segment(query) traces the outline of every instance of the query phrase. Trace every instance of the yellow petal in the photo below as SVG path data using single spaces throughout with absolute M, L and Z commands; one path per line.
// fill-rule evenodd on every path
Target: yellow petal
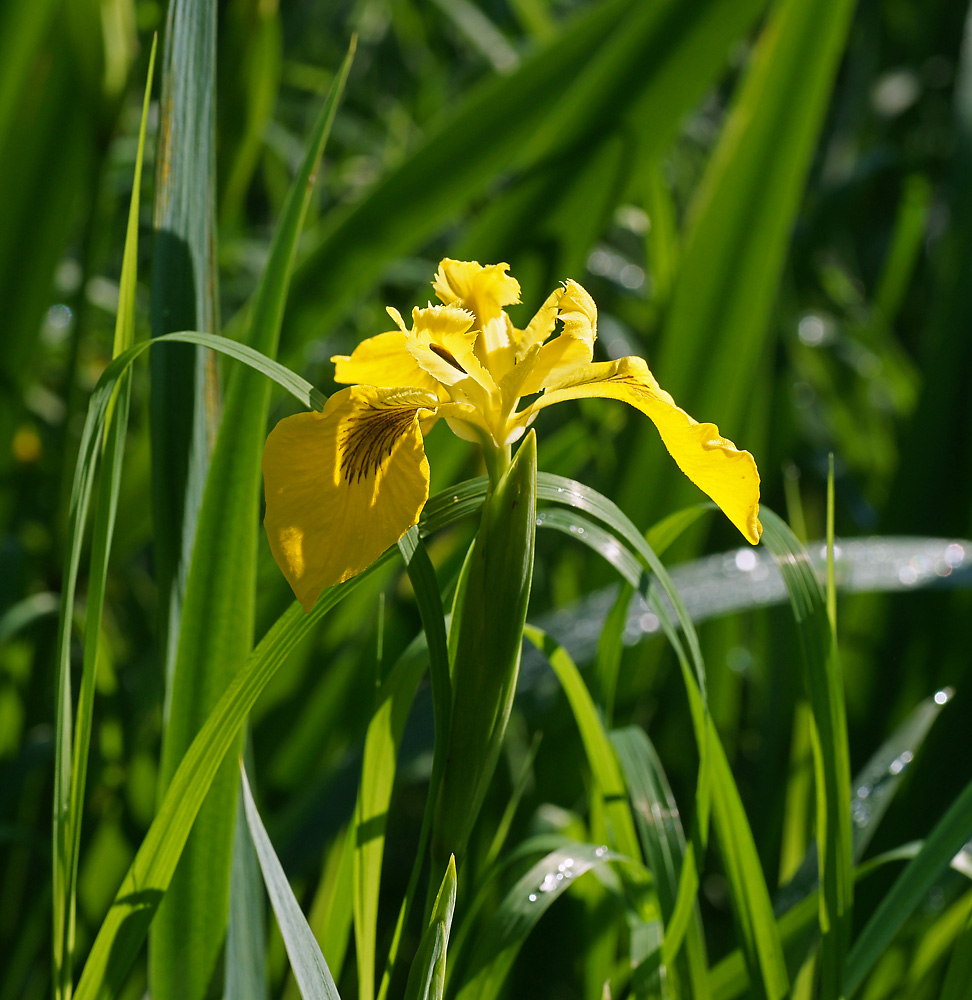
M 407 349 L 417 365 L 443 385 L 457 386 L 470 379 L 488 393 L 495 390 L 495 383 L 474 353 L 478 334 L 472 327 L 475 320 L 471 313 L 455 305 L 443 305 L 413 310 L 413 329 L 407 340 Z
M 481 329 L 483 325 L 498 316 L 503 306 L 520 302 L 520 288 L 516 279 L 506 273 L 510 265 L 505 263 L 482 266 L 477 261 L 457 261 L 447 258 L 441 261 L 437 272 L 433 279 L 433 287 L 439 299 L 447 305 L 460 300 L 463 307 L 474 312 L 477 319 L 476 328 Z
M 334 378 L 338 383 L 363 384 L 385 387 L 417 387 L 434 390 L 435 380 L 417 364 L 407 349 L 407 335 L 399 331 L 392 331 L 369 338 L 357 345 L 350 356 L 334 356 L 330 359 L 336 366 Z
M 524 330 L 516 331 L 517 349 L 517 360 L 521 359 L 536 345 L 544 343 L 554 331 L 560 302 L 564 292 L 564 288 L 559 288 L 552 292 Z
M 593 299 L 585 289 L 574 281 L 568 280 L 559 298 L 557 318 L 563 323 L 563 328 L 559 335 L 543 344 L 537 355 L 532 370 L 521 386 L 521 395 L 530 395 L 570 377 L 573 372 L 591 362 L 596 334 L 597 309 Z M 547 308 L 550 302 L 549 297 L 541 313 Z
M 588 365 L 558 385 L 551 386 L 535 403 L 523 411 L 521 419 L 525 425 L 540 408 L 568 399 L 599 396 L 622 400 L 637 408 L 653 421 L 670 453 L 687 477 L 720 506 L 728 518 L 753 545 L 759 542 L 762 529 L 758 518 L 759 476 L 753 456 L 722 437 L 714 423 L 700 423 L 676 406 L 671 396 L 660 387 L 644 361 L 636 356 L 615 361 Z
M 267 439 L 263 459 L 266 505 L 265 525 L 271 551 L 305 611 L 310 611 L 324 589 L 344 581 L 366 568 L 417 521 L 429 494 L 429 470 L 423 447 L 419 417 L 437 404 L 434 396 L 415 390 L 382 391 L 368 386 L 354 386 L 331 395 L 323 411 L 302 413 L 280 420 Z

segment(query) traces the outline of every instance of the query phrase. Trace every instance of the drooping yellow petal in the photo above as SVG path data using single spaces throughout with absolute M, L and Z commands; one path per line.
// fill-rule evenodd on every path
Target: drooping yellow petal
M 416 523 L 429 494 L 429 472 L 420 429 L 420 417 L 436 406 L 436 396 L 419 390 L 381 390 L 359 384 L 331 395 L 323 411 L 302 413 L 280 420 L 267 439 L 263 459 L 266 505 L 265 526 L 272 553 L 305 611 L 310 611 L 322 591 L 361 572 Z
M 437 272 L 433 279 L 433 287 L 440 301 L 448 305 L 459 300 L 463 307 L 474 312 L 477 320 L 475 328 L 479 329 L 499 315 L 502 307 L 520 302 L 520 287 L 516 279 L 506 273 L 510 266 L 505 262 L 482 267 L 477 261 L 457 261 L 447 258 L 441 261 Z
M 563 324 L 563 328 L 558 336 L 543 344 L 536 356 L 532 369 L 521 385 L 521 395 L 530 395 L 570 377 L 573 372 L 591 362 L 596 334 L 597 310 L 593 299 L 584 288 L 572 280 L 568 280 L 559 298 L 557 317 Z M 540 324 L 538 332 L 544 328 Z
M 418 365 L 407 349 L 407 334 L 400 331 L 392 331 L 368 338 L 356 346 L 350 356 L 333 356 L 330 360 L 336 365 L 334 377 L 336 382 L 348 384 L 363 384 L 385 387 L 418 387 L 434 391 L 435 380 Z
M 637 408 L 653 421 L 666 447 L 686 476 L 719 505 L 729 519 L 752 544 L 758 543 L 762 529 L 758 517 L 759 493 L 759 476 L 754 459 L 749 452 L 740 450 L 729 440 L 721 436 L 715 424 L 700 423 L 676 406 L 671 396 L 660 387 L 644 361 L 636 356 L 617 361 L 587 365 L 559 384 L 550 386 L 542 396 L 523 412 L 521 420 L 527 424 L 538 409 L 563 400 L 599 396 L 622 400 Z

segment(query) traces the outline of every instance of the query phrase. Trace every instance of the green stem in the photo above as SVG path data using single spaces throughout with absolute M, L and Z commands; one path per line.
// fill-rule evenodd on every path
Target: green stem
M 486 466 L 491 486 L 495 488 L 511 464 L 511 446 L 507 444 L 503 447 L 492 445 L 484 446 L 483 451 Z

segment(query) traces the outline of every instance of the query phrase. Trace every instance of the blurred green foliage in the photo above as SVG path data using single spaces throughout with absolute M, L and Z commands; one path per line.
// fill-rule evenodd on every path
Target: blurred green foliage
M 219 305 L 228 336 L 240 336 L 304 142 L 354 31 L 359 49 L 312 199 L 282 330 L 281 359 L 329 393 L 332 356 L 388 326 L 383 307 L 423 304 L 439 256 L 507 260 L 523 286 L 523 316 L 563 277 L 580 280 L 598 301 L 601 359 L 641 353 L 681 404 L 757 455 L 765 501 L 813 540 L 823 537 L 828 452 L 836 454 L 837 533 L 972 537 L 972 57 L 960 48 L 969 11 L 962 0 L 862 0 L 789 27 L 784 72 L 759 90 L 747 72 L 768 54 L 766 25 L 798 5 L 718 0 L 642 4 L 625 0 L 359 0 L 337 3 L 226 0 L 218 5 L 216 139 Z M 150 0 L 14 0 L 0 8 L 0 931 L 0 1000 L 48 994 L 55 626 L 70 488 L 87 397 L 109 358 L 149 39 L 165 23 L 165 6 Z M 251 715 L 252 777 L 271 838 L 306 910 L 338 870 L 376 684 L 421 627 L 407 585 L 385 567 L 305 641 L 274 678 Z M 131 425 L 107 593 L 79 877 L 79 953 L 83 957 L 155 812 L 165 683 L 153 538 L 148 377 L 143 367 L 133 380 Z M 876 852 L 925 835 L 969 780 L 970 592 L 959 590 L 849 596 L 838 606 L 852 768 L 856 769 L 924 697 L 949 684 L 959 693 L 929 737 L 873 844 Z M 763 609 L 701 626 L 712 712 L 733 767 L 771 891 L 778 884 L 799 680 L 788 612 Z M 545 412 L 537 422 L 540 469 L 580 479 L 618 501 L 642 529 L 699 497 L 676 480 L 654 431 L 634 412 L 598 402 Z M 566 698 L 541 679 L 518 700 L 483 830 L 470 849 L 482 861 L 524 759 L 531 762 L 509 841 L 552 830 L 580 837 L 591 788 Z M 581 889 L 561 900 L 529 940 L 512 971 L 514 996 L 594 996 L 611 964 L 610 897 Z M 671 652 L 656 638 L 622 652 L 614 720 L 647 729 L 680 802 L 691 802 L 696 771 L 684 695 Z M 421 816 L 431 718 L 418 710 L 404 737 L 381 892 L 401 897 Z M 572 602 L 611 578 L 590 552 L 541 531 L 529 617 Z M 879 966 L 868 998 L 890 997 L 924 933 L 958 897 L 957 876 L 943 878 Z M 719 857 L 710 849 L 700 893 L 710 961 L 737 946 Z M 427 440 L 435 491 L 477 472 L 469 449 L 439 428 Z M 291 600 L 260 532 L 255 639 Z M 148 337 L 154 172 L 144 172 L 136 337 Z M 726 526 L 705 518 L 667 554 L 675 561 L 737 544 Z M 457 574 L 471 529 L 454 528 L 429 543 L 442 586 Z M 892 877 L 882 872 L 858 888 L 855 929 L 870 916 Z M 948 954 L 930 961 L 908 996 L 936 996 Z M 272 941 L 267 962 L 274 997 L 286 987 L 283 951 Z M 731 159 L 748 126 L 758 133 L 743 158 Z M 145 965 L 133 974 L 127 995 L 142 995 Z M 473 890 L 461 876 L 457 921 Z M 271 422 L 293 404 L 273 394 Z M 389 945 L 393 915 L 382 922 L 379 951 Z M 338 986 L 353 996 L 353 961 Z M 334 916 L 319 902 L 319 931 Z

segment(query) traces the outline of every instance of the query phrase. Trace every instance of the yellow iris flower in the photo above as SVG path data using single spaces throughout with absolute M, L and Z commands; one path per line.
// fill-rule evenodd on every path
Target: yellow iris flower
M 360 573 L 417 521 L 429 494 L 429 473 L 422 436 L 441 417 L 460 437 L 480 443 L 493 476 L 509 461 L 510 448 L 523 434 L 542 408 L 563 400 L 597 396 L 623 400 L 652 419 L 668 450 L 687 477 L 713 499 L 751 544 L 760 541 L 759 478 L 753 457 L 720 435 L 714 424 L 694 421 L 662 390 L 641 357 L 593 363 L 597 307 L 588 292 L 571 279 L 551 294 L 524 329 L 516 328 L 503 307 L 520 302 L 520 289 L 505 263 L 488 265 L 444 259 L 432 283 L 441 304 L 413 309 L 411 329 L 395 309 L 387 310 L 397 328 L 362 341 L 349 356 L 334 356 L 336 382 L 351 384 L 330 397 L 322 411 L 297 414 L 280 421 L 268 437 L 263 458 L 266 504 L 265 526 L 273 555 L 305 610 L 312 608 L 322 590 Z M 536 397 L 521 409 L 516 408 L 524 397 Z

